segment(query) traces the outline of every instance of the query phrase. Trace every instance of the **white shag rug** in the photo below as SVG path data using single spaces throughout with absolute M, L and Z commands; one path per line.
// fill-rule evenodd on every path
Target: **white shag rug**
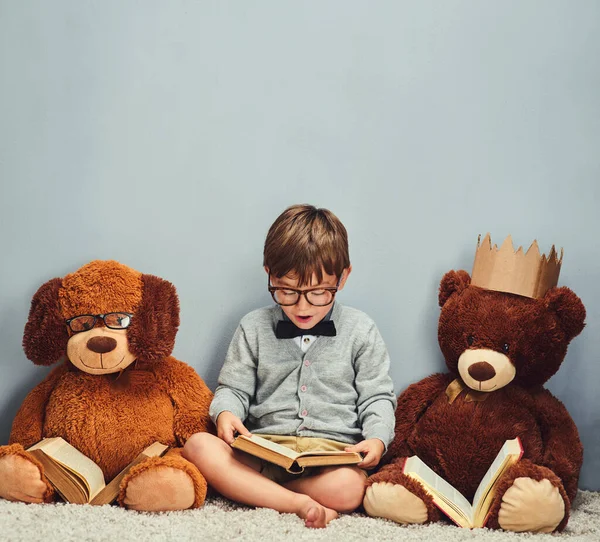
M 270 509 L 254 509 L 238 505 L 224 499 L 210 498 L 202 509 L 195 510 L 154 514 L 128 511 L 115 506 L 98 507 L 62 504 L 32 505 L 13 503 L 0 499 L 0 541 L 52 541 L 72 542 L 95 541 L 214 541 L 225 542 L 231 540 L 270 542 L 281 540 L 319 540 L 348 542 L 370 540 L 449 542 L 477 539 L 496 542 L 503 541 L 537 540 L 600 541 L 600 492 L 580 491 L 574 504 L 570 521 L 566 530 L 558 535 L 535 535 L 528 533 L 519 534 L 485 529 L 469 530 L 442 523 L 423 526 L 401 526 L 390 521 L 372 518 L 359 514 L 343 515 L 324 529 L 307 529 L 299 518 L 291 514 L 280 514 Z

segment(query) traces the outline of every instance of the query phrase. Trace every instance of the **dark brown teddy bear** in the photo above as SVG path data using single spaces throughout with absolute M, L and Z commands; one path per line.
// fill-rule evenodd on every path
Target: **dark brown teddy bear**
M 33 502 L 48 502 L 54 499 L 54 491 L 44 475 L 43 467 L 25 450 L 45 437 L 62 437 L 99 465 L 108 482 L 149 445 L 157 440 L 173 448 L 163 457 L 148 459 L 133 468 L 121 483 L 119 504 L 138 510 L 172 510 L 203 505 L 206 493 L 206 482 L 195 466 L 180 456 L 180 450 L 188 437 L 199 431 L 214 431 L 207 415 L 212 393 L 192 368 L 170 356 L 179 324 L 179 304 L 174 286 L 165 280 L 139 272 L 113 261 L 93 261 L 72 274 L 46 282 L 34 295 L 23 341 L 26 356 L 36 364 L 45 366 L 62 361 L 46 378 L 27 395 L 13 423 L 9 445 L 0 447 L 0 497 L 14 501 Z
M 583 453 L 577 429 L 565 406 L 542 386 L 560 367 L 570 342 L 584 328 L 585 310 L 579 298 L 567 287 L 552 287 L 537 299 L 473 286 L 466 271 L 450 271 L 442 278 L 439 294 L 440 315 L 438 337 L 449 373 L 432 375 L 409 387 L 399 398 L 396 414 L 396 436 L 390 448 L 385 466 L 369 480 L 364 505 L 370 515 L 388 518 L 401 523 L 418 523 L 440 520 L 441 514 L 422 485 L 402 473 L 404 459 L 415 454 L 471 501 L 480 481 L 506 440 L 520 437 L 524 450 L 523 458 L 506 472 L 498 487 L 486 526 L 516 531 L 550 532 L 563 529 L 567 523 L 571 504 L 576 494 Z

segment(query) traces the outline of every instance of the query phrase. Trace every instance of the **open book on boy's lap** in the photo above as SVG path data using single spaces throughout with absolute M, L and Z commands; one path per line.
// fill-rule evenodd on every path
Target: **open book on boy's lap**
M 406 459 L 403 469 L 404 474 L 421 483 L 427 493 L 431 495 L 436 506 L 453 521 L 459 526 L 468 528 L 483 527 L 487 521 L 497 484 L 503 473 L 511 466 L 520 460 L 523 454 L 523 449 L 519 437 L 512 440 L 507 440 L 481 481 L 474 496 L 472 504 L 450 484 L 438 475 L 420 459 L 416 455 Z
M 363 460 L 361 454 L 355 452 L 314 450 L 303 452 L 296 452 L 289 448 L 255 435 L 248 437 L 239 434 L 232 444 L 232 447 L 285 468 L 290 473 L 301 473 L 307 467 L 357 464 Z
M 81 504 L 87 503 L 97 505 L 110 504 L 117 498 L 121 481 L 133 466 L 150 457 L 158 457 L 164 455 L 169 447 L 156 442 L 145 449 L 108 484 L 105 483 L 103 473 L 98 465 L 60 437 L 45 438 L 27 450 L 43 465 L 45 474 L 50 483 L 66 502 Z

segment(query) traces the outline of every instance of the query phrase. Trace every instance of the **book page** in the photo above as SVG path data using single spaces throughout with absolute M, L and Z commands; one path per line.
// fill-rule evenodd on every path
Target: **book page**
M 404 473 L 408 475 L 413 474 L 417 476 L 423 483 L 428 485 L 433 491 L 433 497 L 436 498 L 436 493 L 448 504 L 453 508 L 461 511 L 468 520 L 472 520 L 473 512 L 472 506 L 467 499 L 450 484 L 438 475 L 419 458 L 415 455 L 406 460 L 404 467 Z
M 92 497 L 105 487 L 105 483 L 102 470 L 90 459 L 60 437 L 44 439 L 27 450 L 41 450 L 64 468 L 75 473 L 85 481 L 91 499 Z
M 54 460 L 47 455 L 40 449 L 29 450 L 29 453 L 37 459 L 41 463 L 44 468 L 44 474 L 61 497 L 67 502 L 79 504 L 84 504 L 88 502 L 89 492 L 86 484 L 82 479 L 61 466 Z
M 301 455 L 296 462 L 300 467 L 315 466 L 338 465 L 343 465 L 356 464 L 362 462 L 362 456 L 357 453 L 349 453 L 341 455 L 339 454 L 331 455 L 325 455 L 321 454 L 317 455 Z
M 298 453 L 297 456 L 298 458 L 302 457 L 315 456 L 332 456 L 351 457 L 356 458 L 356 457 L 360 458 L 361 456 L 355 452 L 335 451 L 325 451 L 314 450 Z
M 97 505 L 111 504 L 118 496 L 120 489 L 120 485 L 125 476 L 128 474 L 132 467 L 146 460 L 151 457 L 162 457 L 170 447 L 164 445 L 157 441 L 143 450 L 140 454 L 107 484 L 105 488 L 100 491 L 94 498 L 90 499 L 90 504 Z
M 299 454 L 290 449 L 286 447 L 272 442 L 266 439 L 253 435 L 251 437 L 247 437 L 243 435 L 239 435 L 236 440 L 244 440 L 255 444 L 261 447 L 269 450 L 275 453 L 286 457 L 292 460 L 295 460 Z M 236 447 L 235 446 L 235 441 L 232 446 Z
M 149 457 L 159 457 L 163 455 L 168 450 L 169 446 L 163 444 L 157 441 L 156 441 L 141 452 L 144 456 Z
M 480 483 L 474 497 L 473 506 L 475 510 L 475 516 L 479 518 L 482 511 L 486 509 L 486 505 L 489 506 L 491 499 L 488 498 L 494 485 L 505 470 L 519 459 L 522 453 L 522 448 L 519 437 L 515 439 L 507 440 L 501 449 Z

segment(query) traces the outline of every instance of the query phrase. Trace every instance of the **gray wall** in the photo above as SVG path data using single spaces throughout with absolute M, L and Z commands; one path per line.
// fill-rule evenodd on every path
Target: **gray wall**
M 25 360 L 20 341 L 32 294 L 45 280 L 71 272 L 90 260 L 112 258 L 175 283 L 181 299 L 182 323 L 174 355 L 194 366 L 212 387 L 231 335 L 242 314 L 269 301 L 261 260 L 263 239 L 272 220 L 288 205 L 305 201 L 332 209 L 348 227 L 354 272 L 339 299 L 374 316 L 390 349 L 397 391 L 444 366 L 437 343 L 437 286 L 444 272 L 453 268 L 471 269 L 477 235 L 489 231 L 496 242 L 511 232 L 517 244 L 527 245 L 537 237 L 544 252 L 554 243 L 566 249 L 560 283 L 576 290 L 588 308 L 587 329 L 572 345 L 564 365 L 548 386 L 565 403 L 578 425 L 586 448 L 581 487 L 600 489 L 599 362 L 600 261 L 598 256 L 600 147 L 600 3 L 593 1 L 447 1 L 443 2 L 353 1 L 122 2 L 0 0 L 0 375 L 0 442 L 6 442 L 14 415 L 27 392 L 48 373 Z

